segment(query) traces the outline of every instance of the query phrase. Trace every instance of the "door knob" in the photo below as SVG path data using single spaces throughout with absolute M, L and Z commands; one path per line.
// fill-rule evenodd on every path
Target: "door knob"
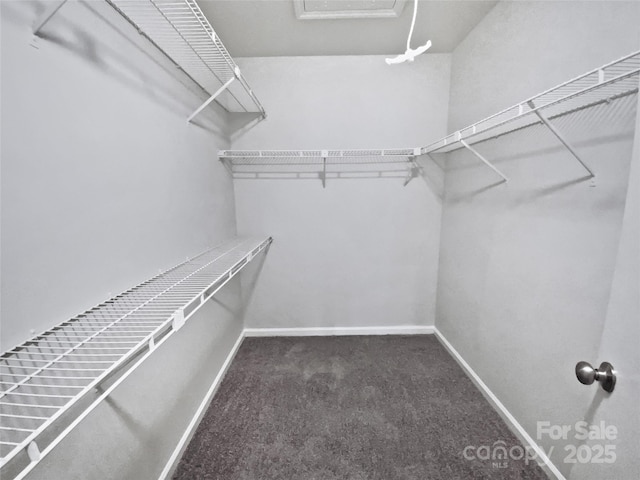
M 598 369 L 594 369 L 588 362 L 581 361 L 576 364 L 575 370 L 576 376 L 581 383 L 587 385 L 591 385 L 594 381 L 598 381 L 603 389 L 608 392 L 613 392 L 616 382 L 616 378 L 612 364 L 603 361 Z

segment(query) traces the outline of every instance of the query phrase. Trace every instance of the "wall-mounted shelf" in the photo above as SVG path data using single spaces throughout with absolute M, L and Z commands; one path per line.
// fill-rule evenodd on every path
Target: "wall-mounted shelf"
M 229 112 L 240 112 L 259 113 L 265 118 L 266 114 L 264 109 L 223 44 L 200 9 L 195 0 L 106 0 L 106 2 L 122 15 L 206 92 L 211 96 L 188 117 L 189 122 L 214 100 Z M 60 0 L 50 4 L 49 8 L 36 23 L 34 27 L 34 34 L 38 35 L 44 26 L 68 0 Z
M 544 123 L 593 178 L 593 173 L 576 150 L 552 123 L 555 118 L 638 92 L 640 69 L 640 50 L 586 73 L 444 137 L 426 146 L 413 148 L 382 150 L 322 150 L 300 151 L 280 150 L 275 151 L 261 150 L 223 150 L 218 153 L 219 159 L 227 164 L 235 178 L 254 178 L 249 175 L 255 172 L 256 167 L 261 166 L 264 171 L 257 173 L 265 175 L 269 168 L 278 165 L 321 165 L 325 170 L 316 170 L 316 176 L 326 180 L 326 167 L 338 159 L 342 164 L 362 162 L 363 157 L 378 162 L 405 162 L 409 180 L 416 169 L 415 158 L 421 155 L 429 155 L 435 153 L 448 153 L 465 147 L 506 182 L 508 178 L 472 146 L 477 143 L 511 133 L 533 125 Z M 255 171 L 249 172 L 248 165 Z
M 223 150 L 218 153 L 221 160 L 229 161 L 233 164 L 240 164 L 257 160 L 276 160 L 281 159 L 288 163 L 293 161 L 306 162 L 325 158 L 335 161 L 354 161 L 357 159 L 368 158 L 373 159 L 390 158 L 404 158 L 418 154 L 419 155 L 421 151 L 411 148 L 404 149 L 378 149 L 356 150 Z
M 0 413 L 2 420 L 0 431 L 0 470 L 2 478 L 21 478 L 102 400 L 158 346 L 184 325 L 185 321 L 257 255 L 268 247 L 272 241 L 271 237 L 259 239 L 237 239 L 209 250 L 103 303 L 40 334 L 4 353 L 0 358 Z M 108 380 L 113 378 L 118 377 L 98 398 L 90 398 Z M 61 427 L 66 429 L 59 435 Z
M 373 149 L 363 150 L 227 150 L 219 152 L 219 159 L 224 162 L 234 178 L 320 178 L 324 187 L 328 178 L 406 178 L 405 186 L 412 177 L 416 168 L 415 157 L 421 154 L 419 149 Z M 347 166 L 357 166 L 356 170 Z
M 535 124 L 544 123 L 593 178 L 593 173 L 580 157 L 576 150 L 550 122 L 555 118 L 638 92 L 638 81 L 640 70 L 640 52 L 635 52 L 620 59 L 586 73 L 455 132 L 422 148 L 421 153 L 425 154 L 436 153 L 447 153 L 462 148 L 467 148 L 484 162 L 489 163 L 470 145 L 517 131 Z M 506 180 L 503 174 L 490 164 L 489 165 Z

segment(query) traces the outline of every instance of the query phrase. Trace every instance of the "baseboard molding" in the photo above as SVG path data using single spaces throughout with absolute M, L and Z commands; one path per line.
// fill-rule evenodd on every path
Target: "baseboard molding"
M 171 455 L 158 479 L 163 480 L 168 480 L 173 474 L 185 449 L 192 438 L 210 403 L 245 337 L 307 336 L 367 335 L 429 334 L 434 334 L 434 326 L 424 326 L 404 325 L 402 326 L 360 327 L 298 328 L 247 328 L 242 331 L 226 358 L 220 370 L 213 381 L 205 397 L 199 406 Z
M 382 326 L 360 327 L 304 327 L 282 328 L 245 328 L 244 335 L 248 337 L 267 337 L 290 336 L 334 336 L 357 335 L 373 335 L 434 334 L 434 326 L 406 325 L 398 326 Z
M 209 406 L 218 388 L 237 352 L 245 336 L 243 330 L 238 337 L 206 394 L 191 420 L 160 475 L 158 480 L 167 480 L 171 478 L 176 469 L 184 451 L 195 433 L 196 429 Z
M 435 326 L 402 325 L 398 326 L 350 327 L 332 327 L 312 328 L 308 327 L 292 328 L 245 328 L 240 334 L 211 385 L 205 397 L 190 422 L 159 477 L 159 480 L 168 480 L 173 474 L 183 453 L 208 407 L 242 342 L 245 337 L 311 336 L 373 335 L 434 334 L 438 340 L 466 373 L 493 407 L 523 444 L 527 445 L 534 449 L 542 463 L 542 467 L 547 474 L 558 480 L 567 480 L 536 442 L 526 431 L 459 353 Z
M 489 388 L 459 353 L 435 326 L 434 331 L 436 337 L 439 341 L 452 356 L 467 374 L 489 402 L 523 444 L 531 447 L 535 451 L 542 463 L 541 467 L 547 474 L 558 480 L 567 480 L 563 475 L 551 461 L 543 450 L 531 436 L 526 431 L 493 392 Z

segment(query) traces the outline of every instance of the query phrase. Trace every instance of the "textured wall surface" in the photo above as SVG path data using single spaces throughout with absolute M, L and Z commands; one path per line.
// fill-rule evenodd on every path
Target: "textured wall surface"
M 2 2 L 2 349 L 7 349 L 31 336 L 86 309 L 234 235 L 235 223 L 232 182 L 224 168 L 215 161 L 215 151 L 228 145 L 225 136 L 213 133 L 226 127 L 225 113 L 211 109 L 204 128 L 188 124 L 185 119 L 202 101 L 191 81 L 177 76 L 175 67 L 147 42 L 111 8 L 98 2 L 65 5 L 43 29 L 44 38 L 34 38 L 29 27 L 45 5 L 32 2 Z
M 637 95 L 633 95 L 559 118 L 553 121 L 597 175 L 594 183 L 585 178 L 586 172 L 545 127 L 538 125 L 475 146 L 511 179 L 508 184 L 496 184 L 499 178 L 466 151 L 449 155 L 443 213 L 436 325 L 535 440 L 539 420 L 561 425 L 592 418 L 598 407 L 605 418 L 612 407 L 594 401 L 595 388 L 586 388 L 575 381 L 574 364 L 583 359 L 598 365 L 604 359 L 599 356 L 621 231 L 635 128 Z M 562 82 L 637 50 L 640 43 L 640 4 L 628 2 L 508 2 L 500 3 L 453 53 L 449 126 L 458 129 Z M 605 463 L 572 468 L 566 461 L 566 444 L 577 444 L 573 437 L 555 442 L 544 434 L 538 439 L 546 452 L 553 446 L 552 460 L 568 478 L 636 478 L 622 474 L 632 460 L 619 458 L 615 466 L 620 474 L 612 474 Z
M 416 324 L 431 326 L 434 322 L 440 215 L 437 167 L 425 163 L 427 182 L 415 178 L 403 189 L 404 173 L 398 178 L 328 178 L 325 190 L 317 175 L 310 179 L 238 179 L 235 186 L 238 229 L 240 233 L 265 233 L 274 236 L 274 241 L 247 313 L 247 327 L 314 327 Z M 268 119 L 233 141 L 233 148 L 280 149 L 330 149 L 416 147 L 445 134 L 449 75 L 449 55 L 431 55 L 418 58 L 414 63 L 391 67 L 385 64 L 384 57 L 314 57 L 241 59 L 240 64 L 253 83 L 269 114 Z M 351 169 L 364 170 L 369 166 L 363 165 Z
M 8 348 L 52 326 L 196 254 L 235 235 L 233 184 L 227 172 L 215 159 L 215 150 L 228 146 L 226 112 L 213 108 L 198 120 L 201 126 L 187 124 L 186 118 L 205 97 L 188 79 L 179 76 L 174 66 L 104 2 L 68 2 L 43 30 L 43 38 L 34 39 L 30 27 L 47 5 L 43 2 L 1 2 L 2 44 L 2 349 Z M 216 296 L 221 303 L 211 303 L 201 310 L 72 431 L 34 470 L 29 478 L 58 479 L 157 479 L 241 331 L 239 282 L 234 281 Z

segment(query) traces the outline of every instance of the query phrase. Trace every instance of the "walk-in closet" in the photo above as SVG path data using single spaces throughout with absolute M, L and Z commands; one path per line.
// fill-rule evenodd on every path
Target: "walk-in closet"
M 638 480 L 640 469 L 640 2 L 621 0 L 5 0 L 0 3 L 0 283 L 0 478 L 8 480 L 459 480 L 475 479 Z

